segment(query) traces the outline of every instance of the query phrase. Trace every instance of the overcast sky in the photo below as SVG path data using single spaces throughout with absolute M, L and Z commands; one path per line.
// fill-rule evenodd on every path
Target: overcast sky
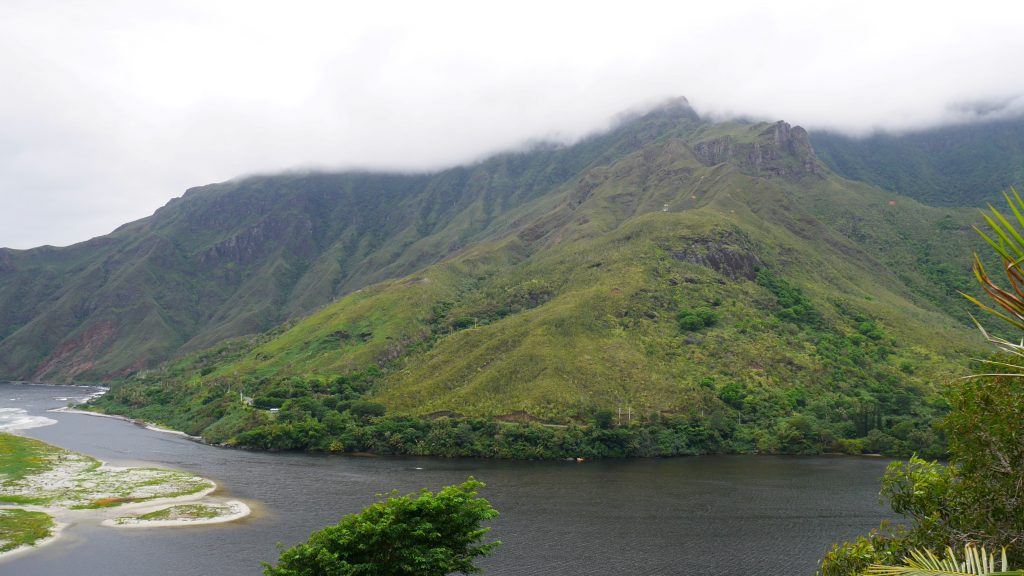
M 291 169 L 356 167 L 414 169 L 445 167 L 535 139 L 571 140 L 605 127 L 618 112 L 685 95 L 700 113 L 718 116 L 742 115 L 859 133 L 880 129 L 904 130 L 970 119 L 977 104 L 998 107 L 1004 115 L 1024 108 L 1024 4 L 973 2 L 678 2 L 463 2 L 217 2 L 114 1 L 2 0 L 0 7 L 0 246 L 24 248 L 44 244 L 65 245 L 109 232 L 118 225 L 147 215 L 189 187 L 249 174 Z

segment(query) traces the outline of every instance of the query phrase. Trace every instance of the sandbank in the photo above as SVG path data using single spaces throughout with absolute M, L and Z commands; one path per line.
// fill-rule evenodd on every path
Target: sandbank
M 156 468 L 112 466 L 97 459 L 30 439 L 17 440 L 23 448 L 34 450 L 35 457 L 44 458 L 50 463 L 49 467 L 0 484 L 0 497 L 7 497 L 8 502 L 0 502 L 0 508 L 19 509 L 46 513 L 55 520 L 50 536 L 0 554 L 0 559 L 37 549 L 56 540 L 65 527 L 77 523 L 97 523 L 104 526 L 123 527 L 153 527 L 192 526 L 229 522 L 248 516 L 251 512 L 250 507 L 240 500 L 227 500 L 210 496 L 217 488 L 216 482 L 185 472 Z M 149 514 L 161 516 L 160 511 L 166 511 L 166 518 L 141 519 L 137 517 Z M 4 434 L 0 437 L 21 438 L 15 435 Z M 199 511 L 190 517 L 189 510 Z

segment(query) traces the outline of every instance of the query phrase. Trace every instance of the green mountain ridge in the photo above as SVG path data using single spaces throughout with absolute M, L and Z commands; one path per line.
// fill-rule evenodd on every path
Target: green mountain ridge
M 902 134 L 881 133 L 861 138 L 826 132 L 814 132 L 812 139 L 817 154 L 830 169 L 847 178 L 862 181 L 936 206 L 983 206 L 992 201 L 996 192 L 1024 184 L 1024 116 L 969 124 L 953 125 Z
M 42 381 L 101 381 L 129 374 L 185 352 L 199 350 L 224 339 L 266 330 L 284 321 L 300 317 L 356 289 L 416 270 L 483 240 L 499 237 L 522 222 L 534 219 L 547 210 L 546 195 L 585 170 L 635 150 L 656 139 L 700 122 L 683 100 L 661 108 L 572 146 L 543 146 L 523 152 L 501 154 L 474 165 L 427 174 L 402 175 L 361 172 L 256 177 L 193 189 L 147 218 L 122 226 L 111 234 L 65 248 L 44 247 L 30 250 L 0 249 L 0 378 Z
M 967 357 L 983 349 L 980 339 L 966 324 L 959 289 L 970 286 L 969 257 L 976 240 L 970 210 L 932 207 L 832 174 L 816 157 L 804 130 L 781 123 L 711 123 L 678 113 L 665 130 L 635 146 L 621 146 L 541 195 L 526 199 L 488 235 L 406 275 L 387 270 L 395 278 L 362 287 L 307 317 L 258 336 L 232 340 L 126 379 L 101 401 L 101 408 L 166 423 L 217 442 L 346 450 L 366 447 L 351 437 L 355 422 L 338 420 L 374 405 L 398 417 L 536 421 L 573 430 L 608 410 L 626 415 L 626 424 L 674 419 L 698 424 L 726 441 L 685 450 L 857 450 L 873 430 L 906 446 L 935 446 L 930 419 L 941 407 L 935 393 L 940 383 L 965 371 Z M 413 434 L 393 449 L 437 454 L 437 446 Z M 304 440 L 272 440 L 302 430 L 315 430 Z M 281 417 L 264 409 L 282 405 Z

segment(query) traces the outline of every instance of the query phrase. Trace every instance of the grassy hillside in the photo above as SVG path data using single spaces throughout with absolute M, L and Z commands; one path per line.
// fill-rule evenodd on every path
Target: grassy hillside
M 546 146 L 499 155 L 474 165 L 428 174 L 303 174 L 255 177 L 192 189 L 148 218 L 125 225 L 108 235 L 66 248 L 43 247 L 31 250 L 0 250 L 0 378 L 54 381 L 97 381 L 127 374 L 185 352 L 199 350 L 227 338 L 261 332 L 308 313 L 358 288 L 413 272 L 479 242 L 497 238 L 547 212 L 553 204 L 552 192 L 591 168 L 612 162 L 654 141 L 693 130 L 701 122 L 683 100 L 626 121 L 614 129 L 571 146 Z
M 214 440 L 258 447 L 511 456 L 669 454 L 732 450 L 781 452 L 942 450 L 929 420 L 943 408 L 936 387 L 965 370 L 968 355 L 982 348 L 978 338 L 954 311 L 963 307 L 953 289 L 969 286 L 970 212 L 935 208 L 830 174 L 815 158 L 803 131 L 783 124 L 721 124 L 654 141 L 616 161 L 590 169 L 522 209 L 531 214 L 494 237 L 407 276 L 362 288 L 304 319 L 256 337 L 236 340 L 137 375 L 113 389 L 99 407 L 162 422 Z

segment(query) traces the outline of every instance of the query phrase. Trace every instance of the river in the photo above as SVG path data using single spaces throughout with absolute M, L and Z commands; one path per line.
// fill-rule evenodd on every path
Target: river
M 490 524 L 490 536 L 503 542 L 482 564 L 485 575 L 734 575 L 785 576 L 813 574 L 820 555 L 835 541 L 853 537 L 874 527 L 887 512 L 878 502 L 879 480 L 888 461 L 882 459 L 842 457 L 711 456 L 667 459 L 573 462 L 534 462 L 259 453 L 207 446 L 176 435 L 151 431 L 124 421 L 78 414 L 45 412 L 86 394 L 80 388 L 0 383 L 0 423 L 44 424 L 47 417 L 57 423 L 21 430 L 22 434 L 121 465 L 151 464 L 190 471 L 218 481 L 220 495 L 243 499 L 253 507 L 253 516 L 234 523 L 202 527 L 120 530 L 84 524 L 70 526 L 56 543 L 0 561 L 0 576 L 110 576 L 123 575 L 228 576 L 261 574 L 260 562 L 276 559 L 278 541 L 290 546 L 307 538 L 310 533 L 370 504 L 378 492 L 438 489 L 473 476 L 487 484 L 482 493 L 502 515 Z

